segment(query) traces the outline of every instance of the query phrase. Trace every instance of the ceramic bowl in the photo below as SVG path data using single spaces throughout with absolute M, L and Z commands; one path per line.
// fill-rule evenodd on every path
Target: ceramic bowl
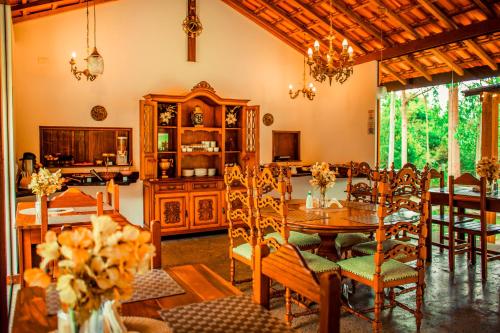
M 216 169 L 214 168 L 209 168 L 208 171 L 208 176 L 215 176 L 216 172 Z
M 183 169 L 182 172 L 182 176 L 187 177 L 191 177 L 194 175 L 195 171 L 192 169 Z
M 219 147 L 214 147 L 213 150 L 215 152 L 219 152 L 220 147 L 219 149 Z
M 127 177 L 131 175 L 132 175 L 133 171 L 131 170 L 122 170 L 119 172 L 123 175 L 121 176 L 125 176 Z

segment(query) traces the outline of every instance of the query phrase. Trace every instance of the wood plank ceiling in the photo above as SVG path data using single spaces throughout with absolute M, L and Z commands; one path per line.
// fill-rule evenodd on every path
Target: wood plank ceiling
M 86 0 L 7 0 L 7 3 L 11 5 L 12 18 L 14 23 L 59 13 L 70 10 L 81 8 L 86 6 Z M 116 1 L 114 0 L 96 0 L 96 4 L 111 1 Z M 92 1 L 90 1 L 88 5 L 92 5 Z
M 499 74 L 500 56 L 500 0 L 332 0 L 332 7 L 329 0 L 221 0 L 303 54 L 318 39 L 324 51 L 327 46 L 325 38 L 329 32 L 329 17 L 332 17 L 333 32 L 337 38 L 334 42 L 335 47 L 340 50 L 342 41 L 345 37 L 354 48 L 356 64 L 383 59 L 380 66 L 380 83 L 394 89 L 443 82 L 452 71 L 458 79 Z M 85 0 L 7 0 L 12 6 L 13 22 L 18 22 L 85 6 Z M 95 0 L 99 3 L 116 0 Z
M 332 0 L 332 7 L 329 0 L 221 0 L 303 54 L 317 38 L 325 51 L 327 46 L 325 38 L 329 32 L 329 18 L 331 14 L 336 49 L 341 51 L 341 42 L 345 37 L 354 48 L 356 63 L 383 59 L 380 66 L 380 83 L 396 89 L 412 86 L 439 83 L 447 73 L 453 72 L 456 78 L 499 75 L 498 64 L 500 60 L 500 1 L 490 0 Z

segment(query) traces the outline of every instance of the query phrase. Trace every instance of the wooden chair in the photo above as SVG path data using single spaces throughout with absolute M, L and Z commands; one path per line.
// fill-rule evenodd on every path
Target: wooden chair
M 255 235 L 255 223 L 253 211 L 253 194 L 251 187 L 250 169 L 248 167 L 244 174 L 239 166 L 225 167 L 224 179 L 226 187 L 227 218 L 229 226 L 228 230 L 229 242 L 230 274 L 230 281 L 233 285 L 237 283 L 249 282 L 252 279 L 248 279 L 237 281 L 235 280 L 236 260 L 250 267 L 253 267 L 253 252 L 256 244 Z M 237 244 L 242 239 L 243 243 Z
M 293 190 L 291 178 L 292 177 L 291 168 L 287 166 L 283 166 L 276 163 L 270 163 L 268 166 L 276 180 L 278 178 L 281 173 L 282 175 L 283 173 L 286 184 L 286 200 L 292 200 L 292 192 Z M 268 186 L 268 187 L 264 189 L 264 193 L 273 192 L 271 191 L 275 190 L 272 186 Z
M 490 236 L 500 234 L 500 225 L 488 224 L 486 220 L 486 178 L 477 179 L 468 172 L 455 179 L 452 175 L 449 178 L 449 221 L 455 221 L 457 217 L 469 217 L 473 220 L 454 223 L 449 222 L 448 227 L 448 233 L 449 267 L 451 272 L 454 272 L 455 260 L 455 254 L 467 252 L 472 265 L 476 263 L 476 253 L 479 252 L 481 257 L 481 271 L 483 280 L 487 281 L 487 261 L 500 259 L 500 255 L 495 251 L 489 251 L 487 247 L 487 237 Z M 455 203 L 457 200 L 470 202 L 479 205 L 479 214 L 457 210 Z M 455 192 L 455 185 L 477 186 L 479 189 L 479 196 L 465 196 Z M 457 239 L 455 233 L 464 233 L 468 235 L 467 243 Z M 476 238 L 478 235 L 480 239 L 480 249 L 476 248 Z
M 271 168 L 266 167 L 259 172 L 255 171 L 253 178 L 253 184 L 254 192 L 266 197 L 270 200 L 272 199 L 278 203 L 280 200 L 287 201 L 287 195 L 291 196 L 288 191 L 291 189 L 289 186 L 288 176 L 285 169 L 281 168 L 277 176 L 276 175 Z M 318 248 L 321 242 L 321 240 L 318 234 L 310 234 L 287 230 L 286 237 L 288 242 L 296 246 L 302 250 L 312 250 Z M 261 230 L 264 238 L 273 238 L 277 240 L 281 243 L 284 243 L 284 236 L 274 229 L 272 233 L 268 233 L 264 230 Z
M 319 304 L 319 333 L 335 333 L 340 332 L 340 307 L 341 309 L 340 275 L 337 271 L 325 272 L 320 275 L 310 269 L 303 257 L 299 249 L 291 244 L 285 244 L 281 246 L 275 251 L 272 252 L 266 244 L 259 244 L 256 249 L 253 285 L 253 289 L 254 301 L 268 309 L 269 309 L 269 300 L 270 280 L 276 281 L 284 286 L 289 290 L 293 290 L 308 299 Z
M 151 263 L 151 268 L 154 269 L 161 269 L 162 267 L 161 254 L 161 226 L 160 221 L 156 220 L 153 220 L 149 225 L 149 230 L 151 234 L 151 243 L 155 246 L 156 252 L 155 250 L 155 254 L 152 258 Z
M 271 170 L 265 168 L 262 172 L 255 172 L 252 178 L 253 190 L 255 194 L 254 200 L 255 214 L 256 212 L 255 220 L 257 232 L 257 248 L 263 245 L 270 247 L 270 251 L 272 252 L 287 244 L 292 244 L 290 241 L 292 233 L 288 230 L 287 226 L 288 206 L 285 199 L 286 185 L 283 174 L 280 174 L 277 180 L 273 177 Z M 305 264 L 309 269 L 317 274 L 334 271 L 338 271 L 338 265 L 327 259 L 306 251 L 299 251 L 298 255 L 304 260 Z M 286 310 L 285 319 L 290 325 L 293 318 L 304 314 L 293 314 L 291 310 L 291 305 L 292 299 L 291 288 L 285 285 L 285 294 Z M 264 194 L 262 190 L 270 185 L 280 193 L 279 200 L 268 194 Z M 272 229 L 275 232 L 267 233 L 268 229 Z M 306 311 L 307 315 L 312 311 Z M 293 245 L 299 248 L 298 244 Z
M 107 183 L 106 188 L 106 196 L 105 194 L 106 202 L 107 204 L 113 207 L 113 211 L 115 212 L 119 212 L 120 207 L 119 198 L 119 185 L 115 183 L 113 179 L 112 179 Z
M 382 327 L 380 318 L 381 310 L 387 307 L 399 306 L 413 314 L 416 319 L 417 330 L 420 329 L 422 317 L 421 308 L 424 288 L 426 249 L 425 243 L 427 235 L 427 224 L 429 193 L 429 181 L 425 172 L 420 178 L 412 169 L 408 168 L 399 171 L 391 182 L 379 182 L 379 194 L 378 217 L 379 223 L 376 235 L 377 247 L 374 255 L 351 258 L 337 262 L 341 268 L 342 276 L 366 285 L 374 289 L 375 295 L 375 301 L 374 308 L 361 311 L 351 308 L 346 309 L 355 315 L 371 322 L 374 332 L 380 332 Z M 417 224 L 410 222 L 397 222 L 386 228 L 385 218 L 403 208 L 421 215 Z M 388 250 L 384 250 L 384 243 L 388 236 L 394 236 L 404 231 L 418 237 L 417 246 L 411 246 L 406 243 L 396 245 Z M 412 309 L 396 300 L 394 288 L 408 284 L 415 284 L 415 287 L 405 289 L 399 294 L 416 290 L 416 308 Z M 418 187 L 421 193 L 418 202 L 402 197 L 392 201 L 387 198 L 395 195 L 402 186 Z M 402 256 L 416 258 L 416 268 L 394 259 Z M 389 291 L 389 306 L 384 305 L 384 291 L 387 287 Z M 374 318 L 367 317 L 366 313 L 374 311 Z
M 356 164 L 351 161 L 350 167 L 348 170 L 347 191 L 347 201 L 371 203 L 376 203 L 377 197 L 378 167 L 372 170 L 370 166 L 367 162 L 361 162 Z M 363 233 L 341 233 L 336 238 L 335 243 L 338 253 L 340 253 L 341 257 L 347 257 L 348 252 L 357 244 L 368 242 L 370 241 L 370 236 Z M 356 184 L 353 184 L 353 177 L 358 177 L 360 176 L 364 176 L 366 181 L 357 182 Z
M 444 249 L 448 249 L 448 244 L 444 241 L 448 239 L 445 233 L 445 227 L 448 227 L 449 223 L 449 216 L 451 215 L 445 213 L 445 205 L 439 205 L 439 214 L 431 214 L 431 225 L 435 224 L 439 225 L 439 242 L 432 242 L 432 245 L 439 247 L 441 253 Z M 429 174 L 430 180 L 437 180 L 438 184 L 437 185 L 441 188 L 445 188 L 444 171 L 438 171 L 435 169 L 430 169 Z M 455 223 L 471 221 L 474 219 L 470 217 L 454 215 L 454 221 Z

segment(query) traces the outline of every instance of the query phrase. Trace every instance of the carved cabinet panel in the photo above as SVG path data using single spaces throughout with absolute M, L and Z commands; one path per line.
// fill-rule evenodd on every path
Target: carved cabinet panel
M 185 230 L 189 230 L 188 211 L 188 194 L 178 193 L 173 194 L 155 194 L 155 206 L 156 210 L 154 218 L 160 221 L 162 230 L 171 230 L 169 231 Z
M 194 229 L 217 227 L 221 224 L 219 223 L 220 219 L 220 192 L 194 192 L 190 194 L 191 214 L 192 219 L 191 222 L 191 228 Z

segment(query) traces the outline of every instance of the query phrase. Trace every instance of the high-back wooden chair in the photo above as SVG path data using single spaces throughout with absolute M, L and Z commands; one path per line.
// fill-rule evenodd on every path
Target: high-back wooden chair
M 279 165 L 275 163 L 270 163 L 268 167 L 267 167 L 271 172 L 276 181 L 281 174 L 284 178 L 286 185 L 286 193 L 285 200 L 292 200 L 292 194 L 293 190 L 291 178 L 292 176 L 291 169 L 289 166 L 285 166 Z M 264 193 L 273 192 L 277 190 L 272 185 L 268 185 L 263 189 Z
M 389 289 L 389 307 L 399 306 L 413 314 L 416 319 L 417 330 L 420 329 L 422 317 L 421 305 L 423 297 L 425 272 L 427 225 L 429 194 L 429 180 L 426 172 L 420 176 L 411 169 L 401 169 L 392 180 L 379 183 L 379 203 L 377 213 L 379 222 L 376 234 L 377 249 L 374 255 L 351 258 L 337 262 L 341 268 L 342 276 L 364 284 L 375 290 L 375 303 L 373 309 L 362 311 L 351 308 L 347 310 L 366 320 L 370 321 L 374 332 L 380 332 L 382 328 L 380 317 L 381 311 L 384 307 L 384 289 Z M 405 293 L 416 289 L 416 308 L 412 309 L 396 300 L 396 294 L 393 288 L 408 284 L 415 284 L 414 288 L 404 289 Z M 385 218 L 390 215 L 399 212 L 402 208 L 419 214 L 419 223 L 407 222 L 396 222 L 389 226 L 385 226 Z M 388 237 L 392 237 L 404 231 L 411 235 L 417 236 L 417 242 L 416 246 L 405 243 L 396 245 L 389 249 L 384 249 L 384 243 Z M 388 200 L 389 196 L 394 198 L 401 188 L 408 187 L 418 187 L 420 194 L 418 201 L 414 201 L 407 197 L 402 197 L 392 200 Z M 415 267 L 397 260 L 400 256 L 416 258 Z M 371 311 L 375 314 L 373 318 L 368 317 L 366 313 Z
M 225 168 L 224 178 L 226 189 L 227 218 L 229 226 L 228 230 L 229 242 L 230 272 L 230 282 L 233 284 L 247 282 L 252 279 L 247 279 L 236 281 L 235 277 L 236 269 L 236 260 L 250 267 L 253 267 L 253 253 L 256 242 L 255 237 L 255 221 L 253 211 L 253 194 L 251 187 L 250 168 L 247 167 L 244 173 L 239 166 L 233 166 Z
M 115 183 L 113 179 L 111 179 L 106 185 L 106 193 L 105 198 L 108 205 L 112 206 L 114 212 L 119 212 L 120 208 L 119 191 L 119 185 Z
M 500 225 L 488 224 L 486 220 L 486 178 L 478 179 L 468 173 L 466 173 L 457 178 L 449 177 L 449 221 L 455 221 L 457 217 L 463 217 L 472 218 L 471 220 L 454 223 L 449 222 L 448 226 L 449 252 L 449 267 L 451 272 L 454 272 L 455 260 L 455 254 L 467 252 L 472 264 L 476 264 L 476 253 L 479 249 L 481 260 L 481 271 L 483 280 L 487 280 L 487 262 L 491 260 L 498 260 L 500 257 L 497 252 L 489 251 L 487 247 L 487 237 L 490 236 L 500 234 Z M 463 195 L 456 191 L 455 185 L 476 186 L 479 190 L 478 196 Z M 456 204 L 458 200 L 462 202 L 467 201 L 479 207 L 479 213 L 475 213 L 457 209 Z M 455 233 L 464 233 L 468 235 L 468 239 L 466 243 L 455 242 L 457 241 Z M 480 239 L 480 249 L 476 248 L 476 238 L 478 235 Z
M 257 232 L 257 248 L 260 246 L 267 246 L 273 251 L 278 250 L 284 245 L 291 244 L 300 249 L 299 245 L 292 242 L 305 239 L 314 235 L 303 234 L 289 230 L 287 226 L 288 210 L 288 206 L 285 198 L 286 192 L 286 182 L 282 173 L 277 178 L 273 177 L 271 170 L 265 167 L 262 171 L 253 173 L 253 184 L 255 215 L 255 220 Z M 317 274 L 332 271 L 338 271 L 338 265 L 327 259 L 306 251 L 298 251 L 299 254 L 309 269 Z M 285 297 L 286 309 L 285 318 L 287 322 L 291 324 L 293 318 L 302 315 L 292 313 L 292 288 L 285 286 Z M 279 198 L 276 198 L 264 192 L 264 189 L 271 185 L 279 194 Z M 268 234 L 269 228 L 273 231 Z M 254 279 L 258 278 L 254 275 Z
M 377 203 L 377 184 L 379 180 L 377 176 L 378 174 L 378 167 L 371 169 L 370 165 L 366 162 L 355 163 L 351 161 L 350 169 L 348 169 L 347 190 L 346 188 L 347 196 L 347 201 L 353 201 L 371 203 Z M 364 180 L 353 184 L 353 177 L 364 177 Z
M 253 289 L 254 301 L 268 309 L 269 309 L 270 291 L 270 279 L 284 285 L 287 290 L 292 290 L 312 301 L 319 304 L 319 333 L 335 333 L 340 332 L 340 311 L 341 305 L 340 296 L 340 275 L 338 271 L 325 272 L 320 275 L 310 269 L 307 263 L 304 259 L 299 249 L 291 244 L 285 244 L 281 246 L 275 251 L 271 251 L 267 245 L 261 243 L 256 249 L 253 285 Z

